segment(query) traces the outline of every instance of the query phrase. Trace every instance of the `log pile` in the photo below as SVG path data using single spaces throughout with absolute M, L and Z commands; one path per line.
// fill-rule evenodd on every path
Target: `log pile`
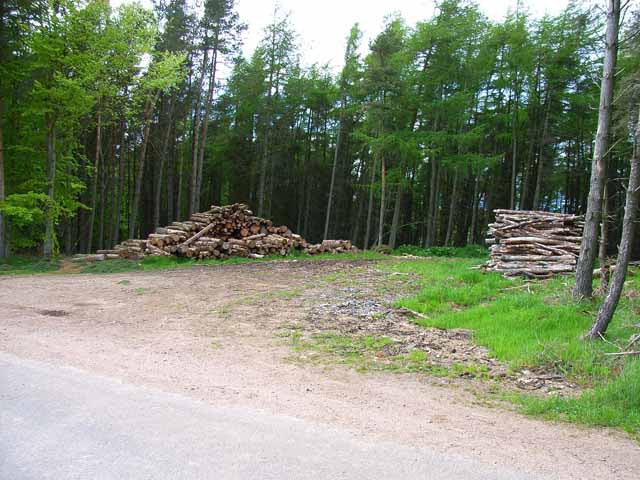
M 575 271 L 579 254 L 584 222 L 581 216 L 535 211 L 500 210 L 495 210 L 496 222 L 489 225 L 487 243 L 490 247 L 490 260 L 483 266 L 483 270 L 499 272 L 508 277 L 524 276 L 531 278 L 547 278 L 557 274 L 567 274 Z
M 117 246 L 114 251 L 124 258 L 138 259 L 145 255 L 154 256 L 179 256 L 199 259 L 210 258 L 222 259 L 234 256 L 258 258 L 271 255 L 287 256 L 295 249 L 304 251 L 312 255 L 326 252 L 341 253 L 355 250 L 349 241 L 335 240 L 327 240 L 317 245 L 310 245 L 300 235 L 294 234 L 287 226 L 276 226 L 269 220 L 254 216 L 252 211 L 243 203 L 226 206 L 212 206 L 209 211 L 193 214 L 187 221 L 175 222 L 165 227 L 159 228 L 145 240 L 128 240 Z

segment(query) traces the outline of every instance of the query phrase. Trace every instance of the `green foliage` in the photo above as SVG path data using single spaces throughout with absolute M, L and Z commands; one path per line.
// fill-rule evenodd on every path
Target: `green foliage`
M 44 235 L 44 222 L 47 209 L 51 208 L 51 204 L 47 195 L 40 193 L 31 192 L 23 194 L 13 194 L 8 196 L 0 205 L 0 210 L 4 215 L 9 227 L 9 235 L 12 245 L 15 250 L 29 249 L 38 246 L 43 239 Z
M 403 245 L 394 250 L 395 253 L 401 255 L 405 254 L 410 255 L 426 257 L 442 257 L 465 258 L 480 258 L 488 256 L 488 251 L 486 247 L 479 245 L 470 245 L 463 247 L 430 247 L 426 248 L 413 245 Z

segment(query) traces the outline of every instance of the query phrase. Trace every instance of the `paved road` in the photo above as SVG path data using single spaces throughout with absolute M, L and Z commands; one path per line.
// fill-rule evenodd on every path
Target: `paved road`
M 185 397 L 127 384 L 74 369 L 35 362 L 0 353 L 0 479 L 217 479 L 416 479 L 510 479 L 517 480 L 533 478 L 507 468 L 485 465 L 465 459 L 444 456 L 432 451 L 359 437 L 345 430 L 254 410 L 216 408 Z

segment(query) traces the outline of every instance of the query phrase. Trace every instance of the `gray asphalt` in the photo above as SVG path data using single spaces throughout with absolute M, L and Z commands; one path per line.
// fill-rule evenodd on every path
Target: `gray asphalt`
M 0 352 L 0 479 L 14 480 L 31 479 L 355 479 L 410 479 L 521 480 L 534 478 L 502 466 L 491 466 L 467 459 L 445 456 L 436 452 L 358 436 L 348 431 L 297 419 L 249 409 L 216 408 L 183 396 L 128 384 L 75 369 L 29 361 Z

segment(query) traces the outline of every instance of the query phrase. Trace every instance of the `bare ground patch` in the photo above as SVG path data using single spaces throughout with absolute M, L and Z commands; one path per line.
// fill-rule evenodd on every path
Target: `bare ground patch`
M 473 385 L 483 391 L 494 387 L 543 395 L 551 394 L 572 395 L 579 393 L 579 387 L 554 370 L 542 368 L 513 371 L 505 364 L 492 357 L 489 350 L 473 342 L 473 332 L 461 329 L 443 329 L 423 327 L 412 321 L 414 312 L 392 307 L 395 300 L 417 289 L 414 277 L 379 271 L 374 264 L 353 272 L 347 277 L 327 275 L 325 279 L 332 285 L 308 290 L 305 297 L 310 305 L 303 322 L 297 325 L 285 325 L 280 335 L 291 338 L 298 352 L 297 360 L 331 361 L 332 357 L 347 357 L 352 365 L 361 370 L 374 369 L 398 372 L 418 372 L 447 378 L 456 381 L 474 380 Z
M 0 350 L 17 356 L 77 367 L 134 384 L 148 385 L 189 396 L 219 406 L 254 408 L 339 426 L 369 438 L 392 441 L 506 465 L 551 478 L 569 479 L 608 478 L 635 480 L 640 463 L 637 444 L 619 432 L 551 424 L 480 404 L 462 388 L 442 388 L 440 384 L 489 384 L 460 375 L 454 378 L 420 374 L 393 375 L 372 368 L 366 376 L 337 364 L 341 354 L 353 347 L 361 357 L 362 339 L 387 337 L 391 340 L 365 342 L 365 356 L 381 364 L 398 355 L 411 355 L 411 350 L 425 352 L 421 364 L 458 363 L 470 356 L 470 364 L 484 361 L 486 352 L 474 346 L 467 332 L 447 332 L 418 328 L 407 316 L 389 306 L 394 299 L 412 289 L 412 277 L 378 272 L 375 261 L 339 261 L 259 263 L 99 275 L 63 275 L 0 277 Z M 286 361 L 293 355 L 302 355 L 277 336 L 285 332 L 295 332 L 305 339 L 321 334 L 338 341 L 339 354 L 317 353 L 330 357 L 328 363 Z M 68 311 L 66 316 L 41 315 L 42 310 Z

